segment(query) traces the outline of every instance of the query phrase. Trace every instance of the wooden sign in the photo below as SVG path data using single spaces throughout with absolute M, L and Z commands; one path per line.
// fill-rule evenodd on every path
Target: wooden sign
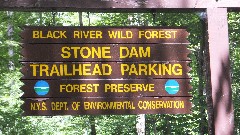
M 20 107 L 26 111 L 22 114 L 26 116 L 53 115 L 84 115 L 88 114 L 97 115 L 102 114 L 106 115 L 115 114 L 173 114 L 184 114 L 191 113 L 191 106 L 190 97 L 175 97 L 173 98 L 169 97 L 153 98 L 155 97 L 128 98 L 118 98 L 113 98 L 74 98 L 59 98 L 41 99 L 41 101 L 29 99 L 24 99 L 24 104 Z
M 187 79 L 147 79 L 149 80 L 142 79 L 120 80 L 98 80 L 93 80 L 21 80 L 25 84 L 21 88 L 24 93 L 21 98 L 60 98 L 58 97 L 64 98 L 69 97 L 67 98 L 86 97 L 144 97 L 148 96 L 155 97 L 167 96 L 172 97 L 187 96 L 191 96 L 190 92 L 191 88 L 190 83 L 190 79 L 186 80 Z M 44 82 L 47 84 L 48 88 L 42 86 L 38 86 L 40 82 Z M 46 93 L 42 94 L 41 92 L 45 91 L 46 89 Z
M 23 56 L 21 63 L 23 66 L 21 70 L 23 76 L 21 80 L 24 84 L 21 88 L 24 93 L 21 97 L 25 102 L 21 108 L 25 111 L 23 115 L 69 115 L 92 114 L 154 114 L 158 113 L 163 114 L 168 113 L 173 114 L 184 113 L 190 113 L 191 106 L 190 99 L 192 96 L 188 93 L 191 89 L 190 80 L 188 73 L 191 70 L 189 66 L 190 60 L 188 56 L 190 52 L 187 48 L 188 43 L 187 39 L 188 33 L 184 28 L 164 27 L 25 27 L 21 34 L 23 44 L 21 53 Z
M 40 44 L 22 44 L 23 48 L 21 52 L 23 57 L 22 62 L 65 62 L 70 61 L 74 62 L 85 61 L 171 61 L 175 60 L 179 61 L 183 61 L 190 60 L 187 55 L 191 52 L 187 49 L 187 45 L 183 44 L 96 44 Z M 35 51 L 40 50 L 42 51 Z
M 84 26 L 80 27 L 24 27 L 24 31 L 20 34 L 23 39 L 22 43 L 80 43 L 122 43 L 120 44 L 126 43 L 130 44 L 131 43 L 157 43 L 166 44 L 170 43 L 179 44 L 189 44 L 187 39 L 188 33 L 184 28 L 180 28 L 158 27 L 89 27 Z
M 190 78 L 187 73 L 191 70 L 188 66 L 189 62 L 184 62 L 139 62 L 138 63 L 132 62 L 78 62 L 70 63 L 72 62 L 44 63 L 24 63 L 21 71 L 23 75 L 22 79 L 123 79 L 136 79 L 159 78 Z

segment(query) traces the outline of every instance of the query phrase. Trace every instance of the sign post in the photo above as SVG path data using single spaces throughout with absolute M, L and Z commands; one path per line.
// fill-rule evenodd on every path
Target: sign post
M 189 73 L 190 69 L 188 65 L 191 62 L 187 55 L 191 52 L 186 48 L 189 43 L 186 39 L 188 35 L 187 31 L 183 28 L 153 27 L 25 27 L 21 35 L 23 39 L 22 51 L 23 59 L 20 61 L 23 65 L 21 71 L 24 75 L 21 79 L 24 84 L 21 88 L 24 92 L 22 98 L 25 102 L 21 107 L 25 111 L 23 115 L 68 115 L 91 114 L 95 115 L 104 114 L 171 114 L 182 114 L 191 113 L 191 104 L 190 100 L 192 96 L 188 93 L 191 90 Z

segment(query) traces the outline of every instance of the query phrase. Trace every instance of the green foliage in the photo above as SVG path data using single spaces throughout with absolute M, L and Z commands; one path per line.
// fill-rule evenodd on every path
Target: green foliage
M 102 135 L 122 135 L 126 134 L 130 135 L 134 135 L 136 134 L 136 130 L 135 126 L 136 122 L 136 116 L 134 115 L 129 115 L 123 116 L 125 115 L 107 115 L 105 116 L 98 116 L 96 120 L 97 126 L 97 134 Z
M 240 134 L 240 99 L 238 94 L 240 93 L 240 71 L 239 73 L 240 65 L 240 39 L 239 41 L 240 33 L 240 14 L 238 13 L 229 13 L 228 21 L 229 23 L 229 28 L 230 46 L 230 52 L 231 68 L 232 72 L 231 74 L 232 82 L 232 86 L 234 110 L 235 115 L 234 113 L 235 130 L 235 134 Z
M 1 103 L 0 110 L 0 132 L 6 134 L 28 134 L 32 132 L 32 126 L 28 118 L 24 117 L 21 116 L 22 111 L 20 108 L 21 103 L 22 105 L 22 101 L 18 98 L 16 98 L 21 96 L 21 92 L 19 89 L 22 84 L 19 80 L 19 79 L 21 75 L 18 71 L 13 71 L 9 73 L 3 73 L 3 78 L 1 78 L 0 87 L 1 92 L 0 97 L 0 105 Z

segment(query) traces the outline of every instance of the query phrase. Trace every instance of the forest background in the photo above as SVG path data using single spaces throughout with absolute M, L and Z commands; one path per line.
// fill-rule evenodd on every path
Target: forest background
M 90 116 L 86 115 L 78 116 L 21 116 L 23 112 L 20 107 L 23 103 L 20 98 L 23 93 L 19 88 L 23 85 L 19 79 L 23 76 L 20 71 L 22 65 L 18 62 L 22 57 L 20 53 L 21 47 L 21 39 L 19 35 L 21 31 L 21 26 L 77 26 L 81 25 L 86 26 L 186 26 L 190 35 L 188 39 L 191 43 L 188 47 L 191 51 L 190 57 L 192 61 L 190 65 L 192 69 L 189 75 L 192 77 L 191 84 L 193 87 L 191 93 L 193 95 L 192 102 L 193 103 L 192 114 L 184 115 L 179 114 L 177 115 L 159 114 L 151 115 L 144 115 L 145 119 L 145 133 L 148 135 L 162 135 L 174 134 L 178 135 L 189 134 L 208 134 L 208 108 L 206 99 L 208 95 L 206 88 L 206 66 L 205 51 L 206 45 L 204 44 L 205 36 L 205 12 L 193 13 L 95 13 L 59 12 L 17 12 L 1 11 L 0 14 L 0 134 L 14 135 L 47 134 L 51 135 L 60 134 L 80 134 L 78 135 L 86 134 L 111 135 L 109 134 L 120 135 L 133 135 L 137 134 L 137 130 L 136 126 L 138 122 L 139 115 L 106 115 Z M 234 107 L 234 114 L 235 134 L 240 134 L 240 99 L 238 94 L 240 93 L 240 13 L 229 13 L 228 16 L 230 49 L 232 94 Z

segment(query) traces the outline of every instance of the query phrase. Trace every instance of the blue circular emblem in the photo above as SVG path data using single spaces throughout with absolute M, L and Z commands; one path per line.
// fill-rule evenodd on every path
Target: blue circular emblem
M 43 96 L 47 94 L 48 93 L 50 88 L 49 89 L 49 85 L 46 81 L 42 80 L 39 80 L 41 81 L 37 81 L 34 87 L 34 89 L 37 95 Z
M 176 94 L 179 90 L 179 83 L 175 80 L 168 80 L 165 84 L 165 89 L 168 94 Z

